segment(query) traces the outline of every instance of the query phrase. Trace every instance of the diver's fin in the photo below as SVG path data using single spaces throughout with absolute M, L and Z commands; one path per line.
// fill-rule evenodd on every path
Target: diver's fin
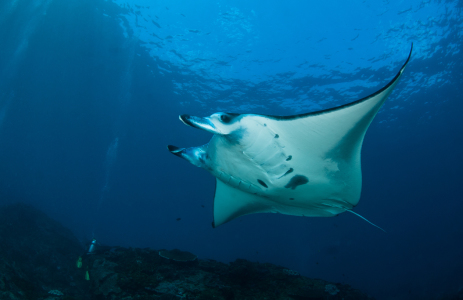
M 82 266 L 82 258 L 80 255 L 76 263 L 77 268 L 81 268 Z

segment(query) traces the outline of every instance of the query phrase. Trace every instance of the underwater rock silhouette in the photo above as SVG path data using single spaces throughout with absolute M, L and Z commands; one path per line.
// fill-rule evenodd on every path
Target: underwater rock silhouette
M 14 204 L 0 208 L 0 299 L 66 299 L 58 294 L 72 295 L 77 299 L 90 299 L 88 285 L 75 266 L 75 262 L 78 256 L 82 254 L 84 250 L 79 242 L 71 231 L 35 208 L 22 204 Z
M 86 252 L 71 231 L 33 207 L 21 204 L 0 207 L 0 235 L 2 239 L 0 246 L 0 299 L 14 300 L 19 299 L 56 300 L 60 299 L 73 300 L 160 299 L 194 299 L 198 300 L 219 299 L 373 299 L 345 284 L 333 283 L 318 279 L 309 279 L 283 267 L 267 263 L 260 263 L 239 259 L 229 264 L 222 263 L 212 260 L 196 259 L 195 255 L 188 253 L 191 258 L 181 260 L 167 259 L 159 254 L 160 250 L 101 246 L 94 254 L 83 257 L 84 265 L 78 269 L 76 265 L 77 258 Z M 176 250 L 169 251 L 161 250 L 166 253 L 185 256 L 187 252 Z M 89 277 L 85 280 L 87 269 Z M 337 291 L 334 296 L 333 290 Z

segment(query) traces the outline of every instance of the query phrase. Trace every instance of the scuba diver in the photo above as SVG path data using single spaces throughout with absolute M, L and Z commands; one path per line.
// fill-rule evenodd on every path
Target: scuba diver
M 91 256 L 96 253 L 97 247 L 99 245 L 96 240 L 97 239 L 91 239 L 93 240 L 89 243 L 88 250 L 83 255 L 79 256 L 77 261 L 76 264 L 77 268 L 82 268 L 85 264 L 85 270 L 86 268 L 85 274 L 85 278 L 86 280 L 90 280 L 89 271 L 88 272 L 89 266 L 89 265 L 93 264 L 93 260 L 94 260 Z
M 87 253 L 88 254 L 93 254 L 95 253 L 97 242 L 96 244 L 96 239 L 93 239 L 89 246 Z

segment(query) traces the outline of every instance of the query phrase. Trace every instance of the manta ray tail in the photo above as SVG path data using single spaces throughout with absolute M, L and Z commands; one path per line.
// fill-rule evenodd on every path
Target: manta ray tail
M 378 228 L 384 232 L 386 232 L 385 230 L 371 222 L 362 216 L 355 212 L 351 210 L 346 209 L 346 211 L 347 211 L 359 217 L 367 222 L 372 225 Z

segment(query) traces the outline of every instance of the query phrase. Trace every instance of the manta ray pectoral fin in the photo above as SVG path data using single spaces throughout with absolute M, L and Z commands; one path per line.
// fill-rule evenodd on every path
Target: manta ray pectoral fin
M 268 202 L 269 201 L 260 196 L 248 193 L 232 187 L 224 183 L 220 180 L 216 178 L 216 187 L 214 201 L 214 220 L 212 224 L 214 228 L 220 225 L 230 221 L 240 216 L 255 213 L 276 212 Z

